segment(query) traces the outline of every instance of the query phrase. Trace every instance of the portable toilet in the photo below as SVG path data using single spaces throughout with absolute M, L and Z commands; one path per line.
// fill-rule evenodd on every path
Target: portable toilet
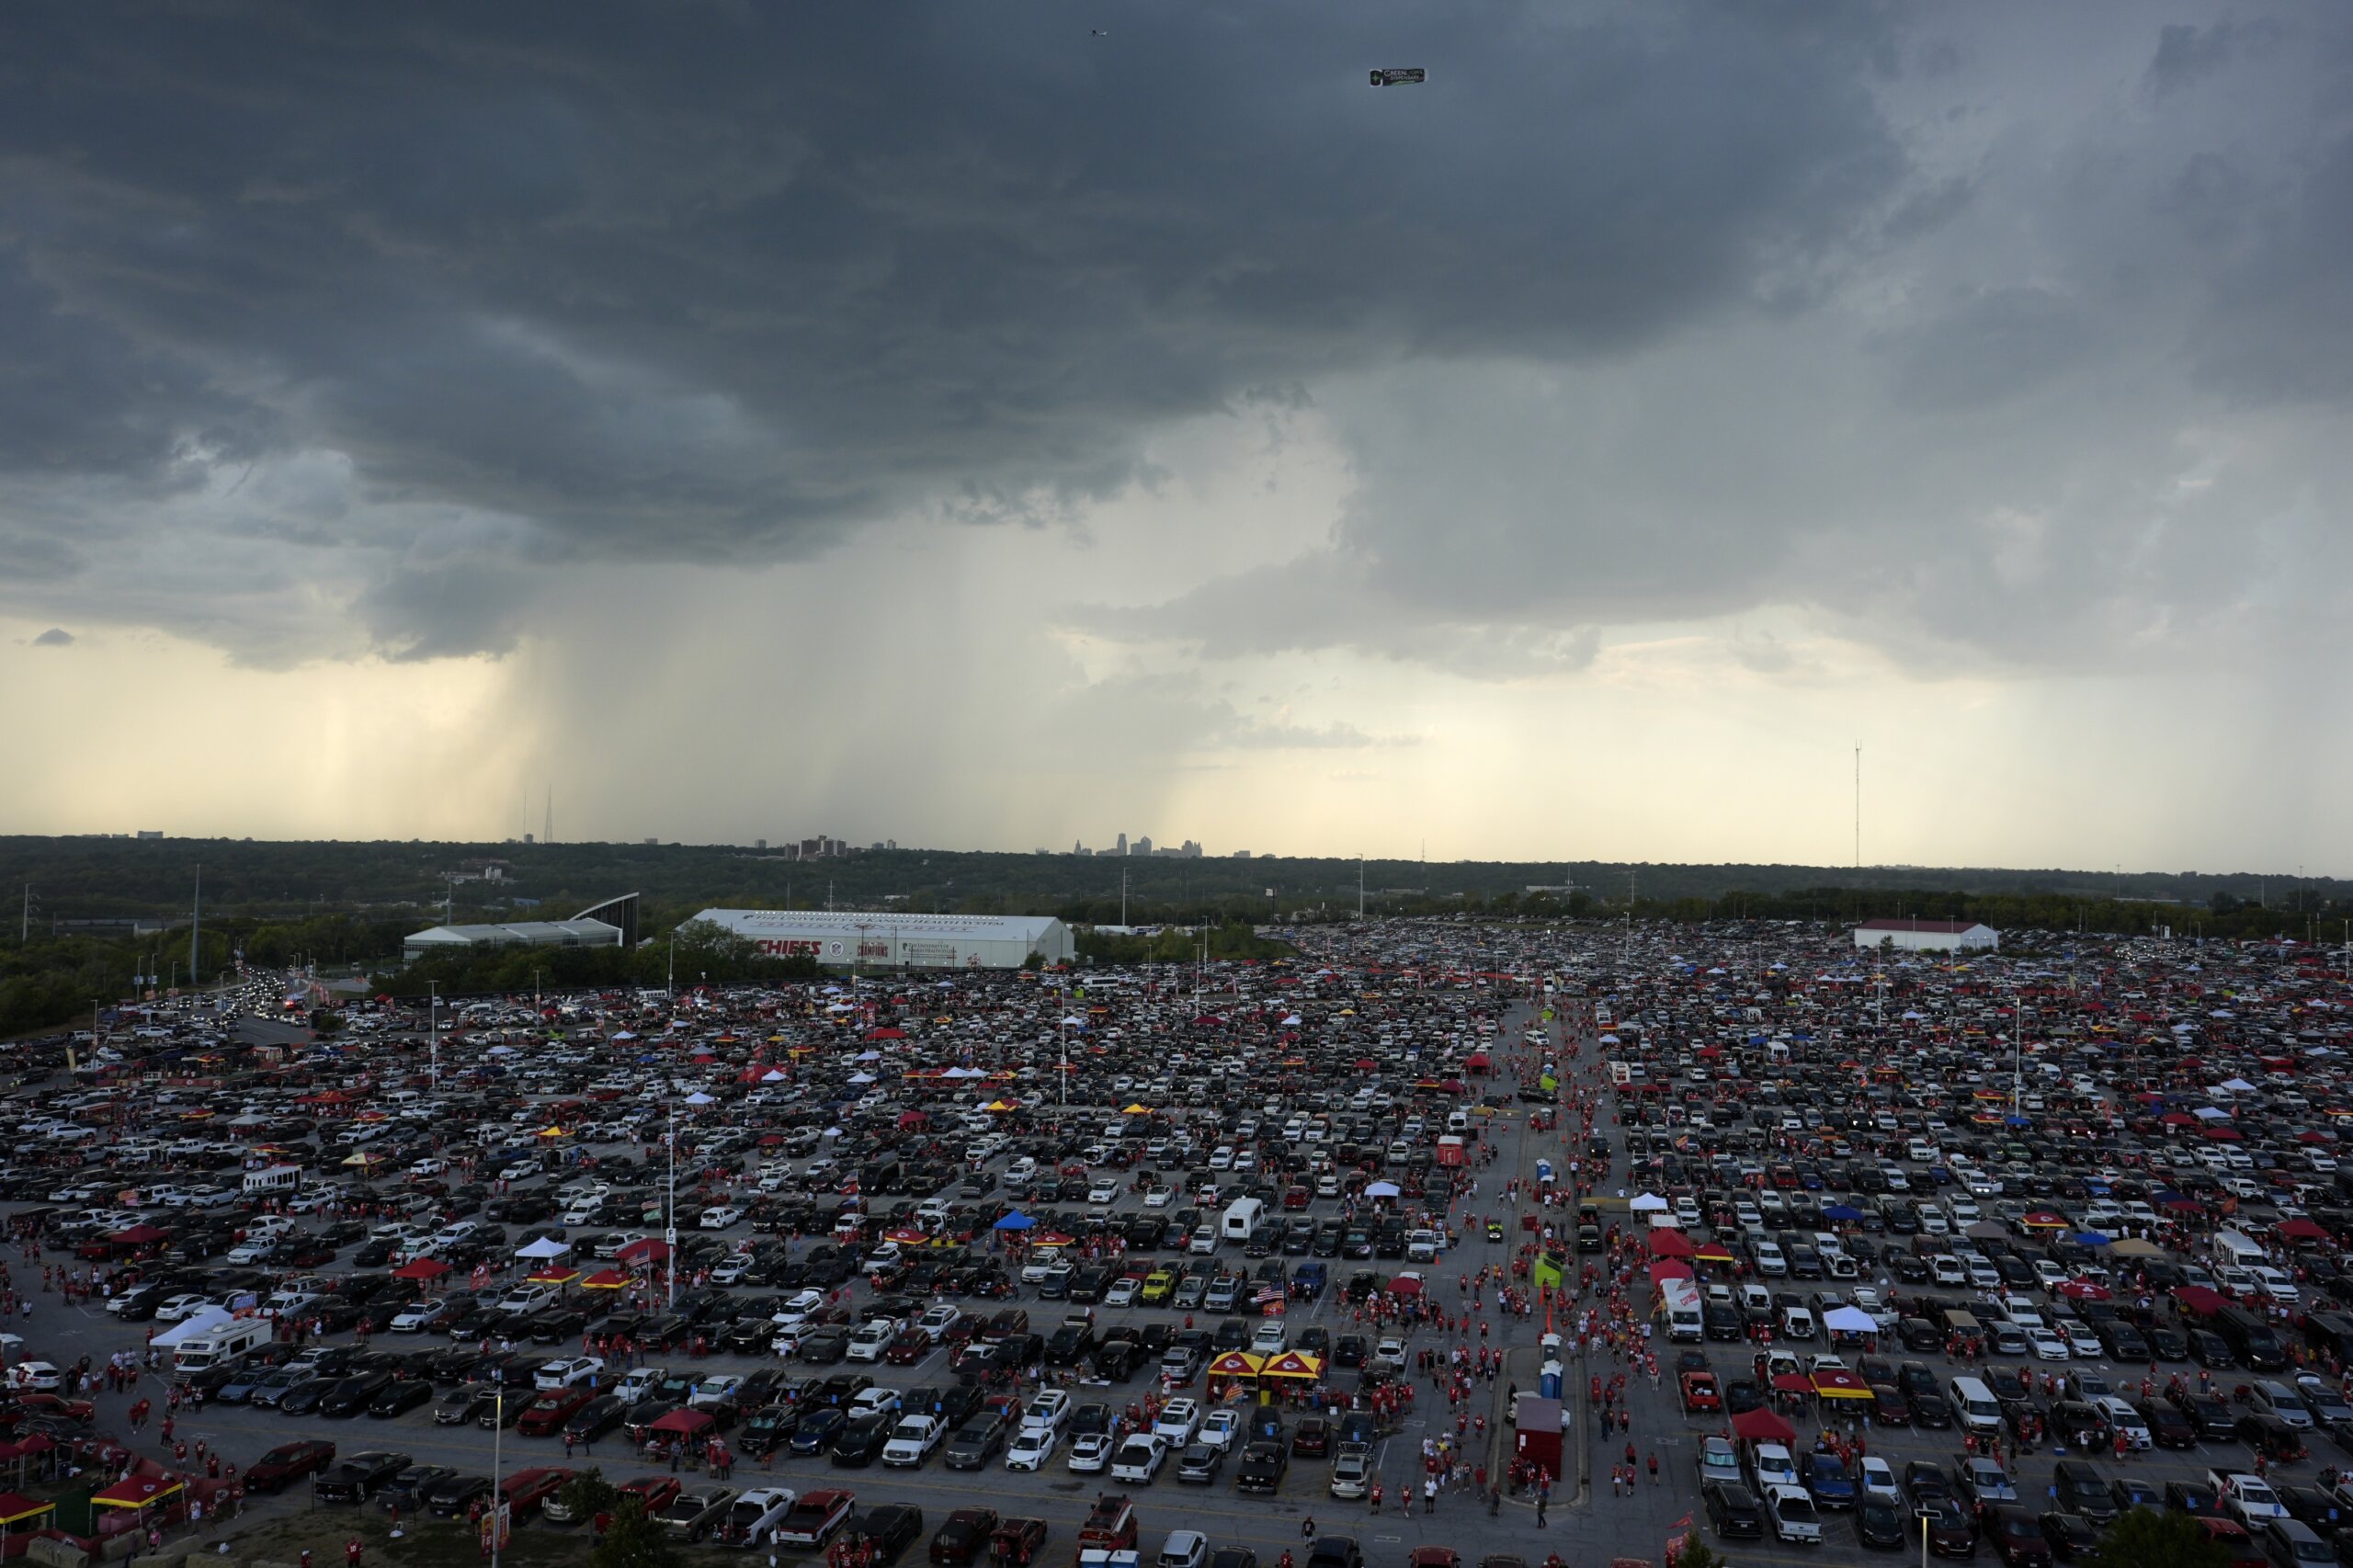
M 1552 1186 L 1554 1176 L 1553 1165 L 1550 1160 L 1540 1158 L 1536 1163 L 1535 1168 L 1536 1179 L 1540 1187 Z
M 1539 1391 L 1540 1397 L 1555 1400 L 1563 1399 L 1563 1367 L 1558 1359 L 1548 1359 L 1542 1363 L 1540 1369 Z

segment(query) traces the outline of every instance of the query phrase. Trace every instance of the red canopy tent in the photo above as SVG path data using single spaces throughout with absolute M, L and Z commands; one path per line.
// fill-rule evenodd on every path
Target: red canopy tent
M 1735 1437 L 1748 1441 L 1790 1443 L 1795 1440 L 1794 1427 L 1785 1419 L 1768 1409 L 1760 1406 L 1733 1416 L 1730 1425 Z

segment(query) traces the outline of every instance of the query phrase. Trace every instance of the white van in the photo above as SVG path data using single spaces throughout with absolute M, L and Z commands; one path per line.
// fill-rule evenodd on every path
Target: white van
M 243 1190 L 247 1196 L 291 1193 L 300 1187 L 303 1174 L 302 1168 L 295 1165 L 275 1165 L 246 1173 L 243 1180 Z
M 2212 1245 L 2213 1256 L 2221 1266 L 2248 1268 L 2268 1262 L 2264 1250 L 2247 1235 L 2235 1230 L 2224 1229 L 2216 1233 Z
M 1222 1237 L 1228 1241 L 1247 1242 L 1255 1236 L 1264 1218 L 1265 1205 L 1262 1199 L 1245 1197 L 1230 1204 L 1224 1211 L 1221 1227 Z
M 1987 1435 L 1998 1433 L 2002 1425 L 2001 1409 L 1988 1385 L 1976 1376 L 1958 1375 L 1950 1380 L 1947 1392 L 1956 1419 L 1963 1429 L 1973 1434 Z
M 261 1318 L 242 1319 L 183 1342 L 175 1347 L 174 1359 L 176 1369 L 192 1372 L 223 1364 L 270 1340 L 271 1325 Z

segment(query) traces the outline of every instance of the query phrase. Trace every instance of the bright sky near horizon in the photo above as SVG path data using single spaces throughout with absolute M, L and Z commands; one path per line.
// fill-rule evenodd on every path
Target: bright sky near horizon
M 559 838 L 742 840 L 810 835 L 1015 850 L 1140 833 L 1257 852 L 1844 863 L 1853 855 L 1853 748 L 1864 747 L 1863 858 L 1876 863 L 2353 869 L 2343 774 L 2353 483 L 2353 12 L 2327 4 L 2031 6 L 941 3 L 898 9 L 415 5 L 316 30 L 299 7 L 30 5 L 0 22 L 10 56 L 40 66 L 0 107 L 0 716 L 19 740 L 0 781 L 0 831 L 495 838 L 537 829 L 552 783 Z M 1368 87 L 1379 64 L 1427 66 L 1426 86 Z

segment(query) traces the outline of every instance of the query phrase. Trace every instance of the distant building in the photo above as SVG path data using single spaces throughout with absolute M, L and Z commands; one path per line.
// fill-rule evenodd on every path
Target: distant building
M 596 920 L 438 926 L 409 935 L 404 941 L 404 959 L 412 961 L 436 952 L 513 947 L 573 947 L 620 946 L 623 936 L 619 927 Z
M 410 935 L 404 941 L 404 960 L 412 960 L 440 950 L 527 947 L 634 946 L 637 940 L 639 893 L 631 892 L 590 907 L 569 920 L 437 926 Z M 517 899 L 512 902 L 529 907 L 538 901 Z
M 1055 917 L 932 915 L 889 911 L 851 912 L 751 910 L 710 908 L 695 916 L 755 942 L 763 953 L 774 957 L 806 956 L 824 965 L 937 969 L 1017 969 L 1034 953 L 1046 963 L 1066 962 L 1075 955 L 1070 929 Z
M 162 840 L 165 836 L 164 832 L 153 830 L 139 830 L 136 834 L 137 840 L 144 841 Z
M 1114 853 L 1120 856 L 1126 856 L 1131 852 L 1128 838 L 1125 833 L 1121 832 L 1117 836 Z M 1149 841 L 1144 841 L 1147 849 Z
M 1999 932 L 1981 923 L 1885 918 L 1866 921 L 1854 929 L 1855 947 L 1870 950 L 1889 943 L 1900 950 L 1944 952 L 1999 949 Z

